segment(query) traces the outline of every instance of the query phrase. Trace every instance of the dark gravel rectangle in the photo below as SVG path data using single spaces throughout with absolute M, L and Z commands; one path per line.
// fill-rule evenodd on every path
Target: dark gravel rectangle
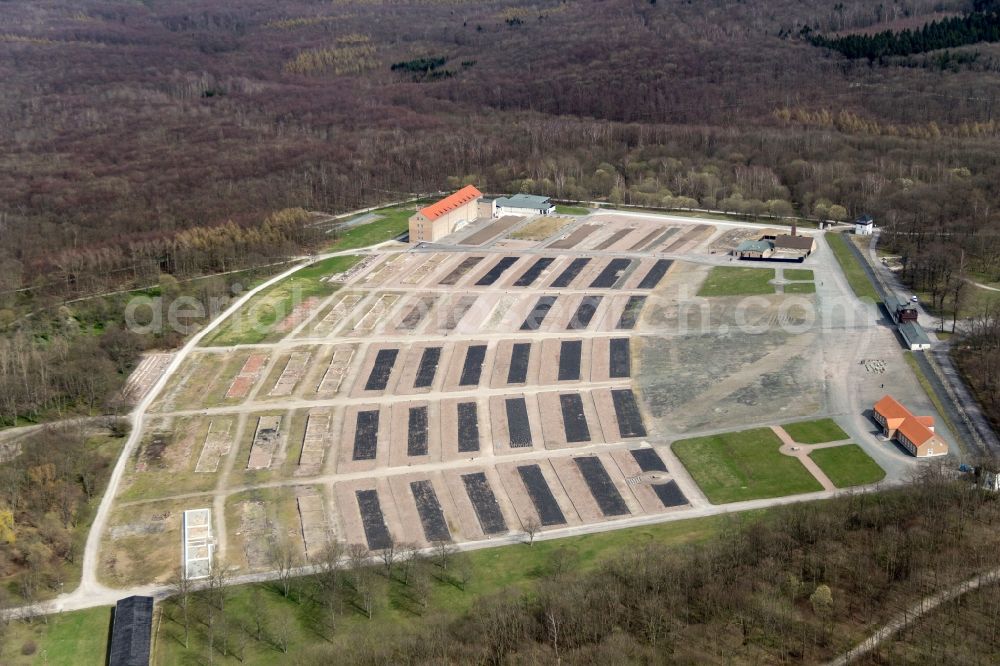
M 507 398 L 505 402 L 507 420 L 511 448 L 525 448 L 533 445 L 525 398 Z
M 425 296 L 420 298 L 401 320 L 398 326 L 399 330 L 404 330 L 411 331 L 415 329 L 431 310 L 435 302 L 434 296 Z
M 585 296 L 578 307 L 567 327 L 568 330 L 582 330 L 587 328 L 592 320 L 603 298 L 602 296 Z
M 653 265 L 640 282 L 638 286 L 639 289 L 652 289 L 656 287 L 672 265 L 673 261 L 665 259 L 660 259 Z
M 630 296 L 628 301 L 617 324 L 616 328 L 622 330 L 630 330 L 634 328 L 636 324 L 642 309 L 646 301 L 647 296 Z
M 481 377 L 484 362 L 487 349 L 487 345 L 470 345 L 467 350 L 459 383 L 462 386 L 478 385 Z
M 480 450 L 480 440 L 478 424 L 478 417 L 477 404 L 474 402 L 466 402 L 457 404 L 458 428 L 458 452 L 474 452 Z
M 438 366 L 442 350 L 442 347 L 428 347 L 423 350 L 414 383 L 414 388 L 424 388 L 432 385 Z
M 514 287 L 527 287 L 532 285 L 546 268 L 554 262 L 554 258 L 544 257 L 536 260 L 513 284 Z
M 411 482 L 410 487 L 422 525 L 425 537 L 428 542 L 443 541 L 449 541 L 451 537 L 443 511 L 432 484 L 429 480 Z
M 568 443 L 585 442 L 590 441 L 591 437 L 583 406 L 582 399 L 579 394 L 564 394 L 559 396 L 566 437 Z
M 484 257 L 467 257 L 450 273 L 438 283 L 441 285 L 448 286 L 454 285 L 466 274 L 474 267 L 482 261 Z
M 507 526 L 498 502 L 484 472 L 461 475 L 468 495 L 484 533 L 489 534 L 499 534 L 507 531 Z
M 661 234 L 661 231 L 657 229 L 652 231 L 647 234 L 637 242 L 632 245 L 629 249 L 629 251 L 636 251 L 642 248 L 646 245 L 652 240 Z
M 622 258 L 616 258 L 611 260 L 596 278 L 590 283 L 590 288 L 612 288 L 616 285 L 630 266 L 633 260 Z
M 578 258 L 573 260 L 567 268 L 555 279 L 551 285 L 554 288 L 562 288 L 566 287 L 578 276 L 591 260 L 590 258 Z
M 518 472 L 532 502 L 539 516 L 541 525 L 546 526 L 565 524 L 566 520 L 538 464 L 518 466 Z
M 541 325 L 557 299 L 555 296 L 541 296 L 522 324 L 519 330 L 537 330 Z
M 630 376 L 630 340 L 627 338 L 612 338 L 610 342 L 609 374 L 611 378 L 626 378 Z
M 645 246 L 642 250 L 649 250 L 664 243 L 678 231 L 678 228 L 674 227 L 665 231 Z
M 467 295 L 461 297 L 453 307 L 449 310 L 443 323 L 444 330 L 454 330 L 462 319 L 477 301 L 476 295 Z
M 427 454 L 428 450 L 428 410 L 426 406 L 409 408 L 408 419 L 408 429 L 407 452 L 407 456 L 422 456 Z
M 529 364 L 531 343 L 515 343 L 512 347 L 512 351 L 510 364 L 508 372 L 507 383 L 512 384 L 525 383 Z
M 609 237 L 597 245 L 594 249 L 603 250 L 608 248 L 626 236 L 631 233 L 632 229 L 624 229 L 615 232 Z
M 647 432 L 642 421 L 641 413 L 632 389 L 617 389 L 611 391 L 613 401 L 620 432 L 621 438 L 638 437 L 645 437 Z
M 666 466 L 659 454 L 653 449 L 645 449 L 634 449 L 630 451 L 632 456 L 643 472 L 653 472 L 655 471 L 664 472 L 668 471 Z
M 559 360 L 558 381 L 571 381 L 580 379 L 580 372 L 582 348 L 582 340 L 561 341 Z
M 399 353 L 399 349 L 382 349 L 377 352 L 375 361 L 365 386 L 365 390 L 370 391 L 382 391 L 386 389 L 389 378 Z
M 605 517 L 625 515 L 630 513 L 624 500 L 608 474 L 601 460 L 593 455 L 574 459 L 591 493 Z
M 353 460 L 372 460 L 376 459 L 379 421 L 379 410 L 358 411 L 356 418 L 356 429 L 354 441 Z
M 664 507 L 672 507 L 685 505 L 689 502 L 674 480 L 660 484 L 654 484 L 652 487 L 662 503 Z
M 392 543 L 392 538 L 386 526 L 377 490 L 357 490 L 356 496 L 369 549 L 373 551 L 388 548 Z
M 488 286 L 494 284 L 504 272 L 510 268 L 519 258 L 515 256 L 504 256 L 486 273 L 476 282 L 476 286 Z

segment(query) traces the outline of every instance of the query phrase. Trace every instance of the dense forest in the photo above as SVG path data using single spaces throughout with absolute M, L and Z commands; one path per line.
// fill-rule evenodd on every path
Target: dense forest
M 839 37 L 932 33 L 971 16 L 995 16 L 995 5 L 979 0 L 900 0 L 892 3 L 707 0 L 501 1 L 384 0 L 202 2 L 121 3 L 110 0 L 6 2 L 0 26 L 0 325 L 18 351 L 0 360 L 0 373 L 36 376 L 28 357 L 61 358 L 51 331 L 76 327 L 73 310 L 51 323 L 31 323 L 25 314 L 94 293 L 159 283 L 161 273 L 179 280 L 271 263 L 314 249 L 320 238 L 303 210 L 337 212 L 474 182 L 486 192 L 519 192 L 670 208 L 714 208 L 752 216 L 767 213 L 847 220 L 863 212 L 874 215 L 889 249 L 905 258 L 908 280 L 943 295 L 966 276 L 984 282 L 1000 281 L 1000 117 L 1000 46 L 983 41 L 957 49 L 869 62 L 812 45 L 807 36 Z M 66 399 L 21 399 L 29 411 L 59 409 Z M 41 381 L 57 397 L 72 377 Z

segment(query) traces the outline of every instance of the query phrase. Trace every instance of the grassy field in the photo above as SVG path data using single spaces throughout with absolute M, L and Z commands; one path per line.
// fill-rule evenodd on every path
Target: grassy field
M 871 484 L 879 481 L 884 478 L 885 472 L 861 447 L 856 444 L 817 449 L 809 453 L 812 459 L 838 488 Z
M 775 278 L 775 270 L 767 269 L 723 266 L 725 267 L 713 267 L 698 293 L 698 297 L 725 296 L 756 295 L 771 294 L 775 293 L 774 286 L 768 283 Z
M 844 432 L 836 422 L 829 418 L 800 422 L 783 425 L 783 429 L 797 442 L 803 444 L 815 444 L 846 440 L 850 437 Z
M 825 237 L 852 289 L 858 298 L 870 300 L 877 303 L 881 300 L 862 265 L 846 243 L 852 242 L 842 234 L 828 233 Z
M 530 584 L 550 572 L 557 561 L 575 571 L 591 570 L 613 556 L 653 542 L 675 545 L 704 542 L 722 529 L 732 517 L 716 516 L 574 537 L 469 552 L 468 561 L 472 574 L 464 590 L 452 583 L 434 579 L 426 609 L 416 609 L 405 586 L 394 578 L 370 621 L 348 604 L 341 610 L 336 631 L 331 636 L 322 628 L 321 610 L 307 598 L 315 585 L 308 579 L 302 579 L 302 602 L 296 595 L 285 599 L 272 584 L 233 587 L 226 601 L 226 617 L 231 643 L 244 642 L 243 664 L 277 664 L 288 658 L 275 644 L 275 635 L 280 629 L 287 634 L 287 656 L 294 655 L 314 644 L 333 642 L 353 643 L 382 636 L 433 615 L 455 616 L 466 611 L 482 596 Z M 13 639 L 6 642 L 0 663 L 20 664 L 43 663 L 38 656 L 47 649 L 50 664 L 103 664 L 110 612 L 108 607 L 62 614 L 46 625 L 13 623 Z M 190 647 L 185 649 L 182 642 L 183 626 L 165 616 L 158 626 L 153 664 L 164 665 L 207 663 L 207 632 L 204 622 L 192 621 Z M 268 625 L 264 639 L 259 642 L 238 627 L 251 625 L 255 607 L 264 607 Z M 21 645 L 30 638 L 39 648 L 33 658 L 20 658 Z M 231 655 L 227 659 L 217 652 L 214 657 L 216 663 L 242 663 Z M 191 618 L 200 618 L 200 611 L 194 610 Z M 757 517 L 760 512 L 743 515 Z
M 573 218 L 558 216 L 544 216 L 535 220 L 511 234 L 511 238 L 521 240 L 532 240 L 539 241 L 550 237 L 564 227 L 574 222 Z
M 584 207 L 564 205 L 556 205 L 555 208 L 557 213 L 564 215 L 586 215 L 590 213 L 589 209 Z
M 801 283 L 791 283 L 783 285 L 783 292 L 786 294 L 811 294 L 816 292 L 815 284 L 810 282 L 803 282 Z
M 30 623 L 14 621 L 5 628 L 6 634 L 0 642 L 0 663 L 10 666 L 38 664 L 60 664 L 87 666 L 103 666 L 105 662 L 106 647 L 110 624 L 110 608 L 103 607 L 87 610 L 70 612 L 49 616 L 46 622 L 38 619 Z M 34 650 L 29 649 L 34 644 Z
M 754 499 L 784 496 L 821 490 L 821 486 L 797 459 L 779 453 L 781 442 L 769 427 L 677 441 L 671 446 L 674 452 L 712 503 L 717 504 Z
M 414 207 L 382 209 L 374 212 L 380 219 L 351 228 L 338 235 L 324 250 L 328 252 L 365 247 L 397 238 L 408 231 L 408 219 L 416 212 Z
M 225 346 L 272 342 L 284 336 L 288 332 L 279 330 L 277 325 L 290 314 L 296 306 L 311 298 L 321 298 L 333 293 L 339 286 L 321 281 L 323 277 L 345 271 L 360 260 L 359 256 L 350 255 L 330 258 L 305 267 L 286 279 L 252 298 L 249 302 L 202 342 L 207 346 Z
M 783 269 L 783 275 L 786 280 L 814 280 L 814 274 L 811 269 Z

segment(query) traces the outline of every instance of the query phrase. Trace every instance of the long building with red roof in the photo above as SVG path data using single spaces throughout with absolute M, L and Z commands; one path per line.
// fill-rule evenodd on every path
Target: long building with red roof
M 483 195 L 476 187 L 469 185 L 432 204 L 421 209 L 409 219 L 409 232 L 410 242 L 432 242 L 451 234 L 462 224 L 476 220 L 478 213 L 478 203 Z
M 918 416 L 913 414 L 893 397 L 886 395 L 874 404 L 873 411 L 874 420 L 881 426 L 883 433 L 887 438 L 894 439 L 915 457 L 927 457 L 948 454 L 948 444 L 934 432 L 934 420 L 932 416 Z

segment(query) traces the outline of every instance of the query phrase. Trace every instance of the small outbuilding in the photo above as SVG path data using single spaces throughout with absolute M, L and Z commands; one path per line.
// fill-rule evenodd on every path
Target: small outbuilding
M 746 240 L 739 244 L 733 252 L 734 256 L 743 259 L 768 259 L 774 254 L 774 246 L 769 240 Z
M 923 351 L 931 348 L 931 341 L 920 325 L 913 320 L 899 322 L 898 329 L 903 338 L 907 348 L 913 351 Z
M 854 227 L 854 234 L 868 236 L 873 234 L 874 228 L 874 221 L 871 215 L 862 215 L 855 220 Z

